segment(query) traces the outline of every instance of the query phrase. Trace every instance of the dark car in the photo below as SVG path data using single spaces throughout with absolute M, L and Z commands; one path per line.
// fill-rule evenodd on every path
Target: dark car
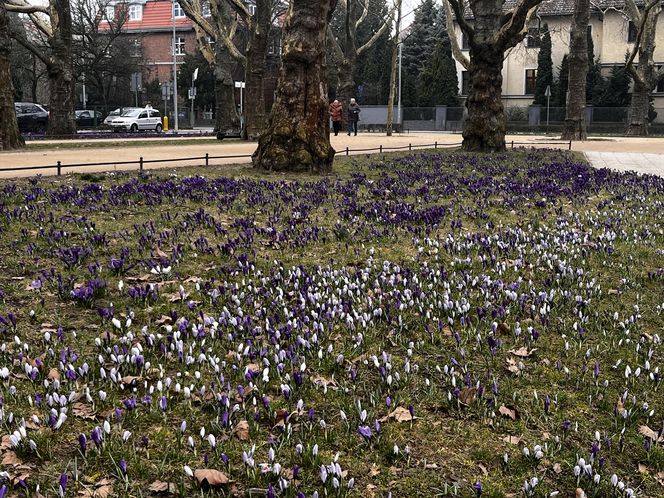
M 98 111 L 92 110 L 76 110 L 75 115 L 76 127 L 92 127 L 102 125 L 104 117 L 102 113 Z
M 15 107 L 16 115 L 20 132 L 24 133 L 26 132 L 45 133 L 48 123 L 49 113 L 44 108 L 37 104 L 32 103 L 16 102 Z

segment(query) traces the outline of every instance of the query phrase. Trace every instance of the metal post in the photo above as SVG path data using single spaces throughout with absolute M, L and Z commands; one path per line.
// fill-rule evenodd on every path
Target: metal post
M 549 124 L 550 106 L 550 93 L 547 97 L 547 134 L 549 130 Z
M 144 168 L 143 159 L 142 155 L 139 159 L 139 171 L 141 171 L 142 172 Z
M 178 124 L 178 102 L 177 79 L 177 67 L 176 44 L 176 30 L 175 7 L 175 0 L 173 0 L 172 5 L 172 12 L 173 24 L 172 28 L 173 34 L 172 46 L 173 50 L 173 76 L 174 86 L 173 90 L 174 108 L 175 122 L 174 129 L 177 134 L 179 129 Z
M 571 152 L 572 148 L 572 140 L 569 140 L 568 150 L 570 150 Z
M 511 144 L 511 149 L 514 149 L 514 141 L 512 141 Z
M 57 161 L 57 176 L 61 176 L 61 161 Z
M 383 149 L 382 143 L 379 147 L 380 152 L 382 155 Z
M 435 141 L 434 146 L 435 149 L 437 149 L 437 141 Z
M 349 147 L 346 147 L 346 156 L 350 155 L 349 154 Z
M 397 122 L 399 126 L 399 132 L 402 133 L 401 124 L 401 110 L 402 100 L 401 102 L 402 94 L 402 49 L 403 43 L 399 43 L 399 55 L 398 53 L 399 61 L 398 84 L 398 95 L 397 118 Z
M 409 143 L 409 151 L 412 151 L 412 145 L 413 144 Z
M 205 165 L 206 167 L 209 166 L 209 153 L 206 153 L 205 156 Z

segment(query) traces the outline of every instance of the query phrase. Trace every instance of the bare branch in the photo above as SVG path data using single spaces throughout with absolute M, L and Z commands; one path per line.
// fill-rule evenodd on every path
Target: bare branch
M 373 46 L 376 42 L 383 34 L 387 29 L 389 24 L 391 24 L 393 11 L 389 19 L 385 21 L 378 31 L 363 45 L 357 50 L 357 55 L 360 55 Z
M 202 7 L 200 0 L 179 0 L 178 2 L 187 17 L 210 37 L 215 39 L 216 35 L 213 25 L 203 16 Z
M 331 47 L 336 61 L 340 61 L 343 60 L 344 56 L 342 49 L 332 30 L 331 26 L 328 23 L 328 35 L 327 37 L 328 43 Z
M 462 30 L 466 35 L 469 45 L 473 46 L 475 42 L 475 34 L 474 30 L 471 25 L 467 22 L 464 16 L 465 10 L 465 5 L 463 0 L 446 0 L 449 4 L 454 14 L 457 23 Z
M 357 30 L 367 17 L 369 8 L 368 1 L 366 0 L 364 1 L 363 10 L 363 11 L 359 19 L 356 21 L 355 26 L 355 30 Z
M 659 4 L 659 0 L 651 0 L 646 6 L 640 18 L 641 23 L 638 23 L 638 28 L 635 42 L 631 53 L 627 61 L 626 66 L 628 70 L 635 80 L 638 80 L 640 83 L 644 83 L 640 75 L 635 69 L 633 65 L 634 60 L 640 48 L 646 22 L 648 21 L 649 13 L 655 6 Z M 627 0 L 625 3 L 627 11 L 632 12 L 632 6 L 627 4 L 634 4 L 633 0 Z M 634 6 L 638 17 L 638 9 Z M 636 24 L 636 21 L 632 21 Z
M 12 12 L 28 14 L 35 13 L 42 13 L 48 15 L 49 13 L 48 9 L 42 6 L 32 5 L 17 5 L 13 3 L 6 3 L 5 5 L 7 12 Z
M 450 4 L 447 0 L 443 0 L 447 26 L 448 37 L 450 40 L 453 56 L 467 71 L 470 66 L 470 60 L 463 52 L 458 42 L 454 25 L 454 20 Z
M 525 32 L 524 28 L 527 22 L 535 12 L 542 0 L 519 0 L 512 10 L 507 21 L 494 37 L 496 43 L 506 47 L 521 39 L 525 36 Z

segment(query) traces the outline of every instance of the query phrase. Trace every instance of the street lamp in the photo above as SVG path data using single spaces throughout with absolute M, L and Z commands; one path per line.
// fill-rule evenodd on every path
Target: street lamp
M 173 82 L 174 80 L 173 94 L 174 104 L 175 124 L 174 128 L 176 133 L 179 130 L 178 125 L 178 103 L 177 80 L 177 67 L 176 44 L 176 25 L 175 8 L 176 0 L 173 0 L 172 5 L 172 10 L 173 24 L 172 28 L 173 32 L 172 46 L 173 58 Z

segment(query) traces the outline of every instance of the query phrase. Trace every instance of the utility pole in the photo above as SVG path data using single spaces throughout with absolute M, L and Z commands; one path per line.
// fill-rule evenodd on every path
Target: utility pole
M 398 99 L 397 118 L 397 122 L 399 125 L 401 132 L 401 118 L 402 96 L 402 53 L 403 43 L 399 43 L 399 57 L 398 92 Z
M 177 79 L 177 66 L 176 43 L 176 29 L 175 6 L 176 0 L 173 0 L 172 5 L 172 10 L 173 24 L 172 28 L 173 32 L 172 48 L 173 54 L 173 83 L 174 81 L 173 89 L 174 111 L 174 128 L 175 132 L 178 132 L 178 102 Z

